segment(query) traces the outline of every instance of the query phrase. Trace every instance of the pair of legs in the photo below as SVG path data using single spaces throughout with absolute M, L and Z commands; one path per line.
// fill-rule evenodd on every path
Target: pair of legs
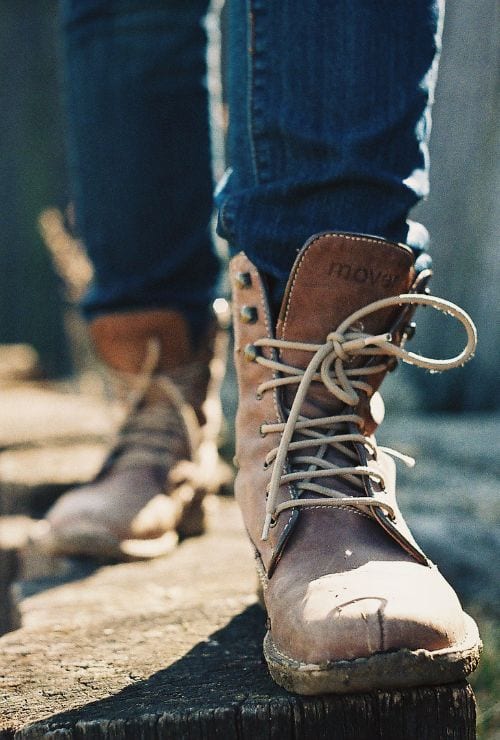
M 230 242 L 236 361 L 239 383 L 236 494 L 254 550 L 270 626 L 263 648 L 273 677 L 284 687 L 306 694 L 454 681 L 475 667 L 480 645 L 475 624 L 463 613 L 455 595 L 411 537 L 395 502 L 393 451 L 378 447 L 372 433 L 382 418 L 376 392 L 387 370 L 399 359 L 430 369 L 451 369 L 472 355 L 475 339 L 473 324 L 457 307 L 424 294 L 429 275 L 425 228 L 407 224 L 408 210 L 427 192 L 429 115 L 437 68 L 443 8 L 438 0 L 411 0 L 405 3 L 335 0 L 230 0 L 228 18 L 229 172 L 219 195 L 219 233 Z M 167 534 L 199 532 L 198 505 L 203 493 L 219 481 L 212 451 L 217 424 L 212 422 L 208 362 L 215 352 L 209 310 L 219 269 L 207 227 L 212 209 L 204 30 L 205 0 L 64 0 L 65 53 L 76 210 L 79 227 L 95 268 L 95 282 L 84 303 L 98 351 L 106 362 L 130 380 L 137 376 L 142 387 L 113 452 L 93 485 L 65 495 L 48 516 L 56 551 L 155 555 L 149 544 L 168 545 Z M 461 356 L 440 363 L 404 351 L 413 311 L 421 303 L 453 315 L 467 328 L 468 344 Z
M 227 93 L 230 115 L 228 143 L 230 174 L 219 196 L 219 230 L 235 251 L 243 249 L 257 266 L 284 285 L 298 250 L 310 235 L 325 229 L 373 234 L 421 248 L 425 245 L 425 229 L 415 227 L 408 236 L 407 217 L 410 209 L 427 193 L 429 114 L 436 76 L 443 7 L 441 0 L 412 0 L 403 4 L 314 0 L 306 4 L 297 1 L 231 0 L 228 10 Z M 196 327 L 203 319 L 214 293 L 218 269 L 208 228 L 212 206 L 204 19 L 208 0 L 91 0 L 62 0 L 66 85 L 70 131 L 70 158 L 78 225 L 95 268 L 96 280 L 84 304 L 88 316 L 146 307 L 173 307 L 186 313 Z

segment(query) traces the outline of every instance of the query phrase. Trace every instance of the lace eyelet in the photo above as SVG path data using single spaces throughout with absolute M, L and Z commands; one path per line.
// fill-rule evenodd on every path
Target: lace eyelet
M 258 314 L 256 306 L 251 306 L 243 305 L 240 310 L 240 319 L 243 323 L 248 324 L 252 324 L 256 323 L 258 319 Z
M 243 354 L 246 361 L 250 362 L 254 362 L 258 355 L 258 348 L 251 344 L 247 344 L 243 350 Z
M 259 433 L 262 438 L 264 438 L 265 437 L 267 433 L 263 431 L 263 426 L 267 424 L 267 423 L 265 420 L 259 427 Z
M 251 277 L 250 273 L 246 272 L 240 272 L 235 274 L 235 282 L 238 288 L 244 289 L 251 287 L 252 283 Z
M 256 400 L 259 401 L 263 400 L 263 394 L 258 392 L 256 392 L 255 397 Z

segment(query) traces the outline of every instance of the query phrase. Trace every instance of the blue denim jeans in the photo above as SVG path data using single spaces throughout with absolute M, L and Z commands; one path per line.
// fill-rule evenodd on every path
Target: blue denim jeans
M 65 93 L 69 133 L 69 162 L 77 228 L 94 266 L 95 279 L 82 307 L 89 318 L 103 313 L 133 309 L 175 307 L 186 313 L 195 329 L 205 322 L 219 270 L 209 226 L 213 207 L 213 186 L 211 170 L 206 79 L 206 33 L 202 22 L 210 0 L 61 0 Z
M 311 234 L 328 229 L 374 234 L 424 248 L 427 232 L 417 225 L 408 231 L 408 212 L 428 191 L 428 138 L 430 131 L 430 113 L 439 56 L 444 0 L 307 0 L 229 0 L 227 93 L 230 111 L 228 176 L 218 192 L 219 230 L 234 250 L 244 249 L 260 269 L 284 282 L 298 250 Z M 212 205 L 205 56 L 206 38 L 203 26 L 208 0 L 61 0 L 72 179 L 78 226 L 95 268 L 95 282 L 84 303 L 88 315 L 121 309 L 167 306 L 183 309 L 195 324 L 203 320 L 216 282 L 218 267 L 208 229 Z

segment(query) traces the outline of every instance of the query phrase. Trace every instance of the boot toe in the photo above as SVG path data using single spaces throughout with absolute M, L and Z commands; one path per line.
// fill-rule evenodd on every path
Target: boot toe
M 324 665 L 333 661 L 350 660 L 369 657 L 375 654 L 405 649 L 434 651 L 449 648 L 463 640 L 465 633 L 464 615 L 455 593 L 435 568 L 407 562 L 387 562 L 383 563 L 370 563 L 346 573 L 326 575 L 307 583 L 302 583 L 296 578 L 288 584 L 282 579 L 272 586 L 266 598 L 271 622 L 272 638 L 278 649 L 291 658 L 305 664 Z
M 36 537 L 38 545 L 44 550 L 57 554 L 107 555 L 119 557 L 121 544 L 124 540 L 144 540 L 158 538 L 168 532 L 174 532 L 179 515 L 179 502 L 164 494 L 152 475 L 148 475 L 142 470 L 124 470 L 100 481 L 69 491 L 60 498 L 49 511 Z

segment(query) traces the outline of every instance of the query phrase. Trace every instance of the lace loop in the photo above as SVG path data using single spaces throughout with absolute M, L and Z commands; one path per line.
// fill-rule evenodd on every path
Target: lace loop
M 446 371 L 465 364 L 473 355 L 477 341 L 476 329 L 468 314 L 453 303 L 430 295 L 402 294 L 375 301 L 354 312 L 339 324 L 336 330 L 329 333 L 324 344 L 316 344 L 266 338 L 255 341 L 255 346 L 282 350 L 296 350 L 314 354 L 304 370 L 259 355 L 255 361 L 281 375 L 259 385 L 257 390 L 260 394 L 277 387 L 297 384 L 297 390 L 286 421 L 261 425 L 261 434 L 281 433 L 280 443 L 266 457 L 267 465 L 274 464 L 267 492 L 266 513 L 262 536 L 263 541 L 268 538 L 270 528 L 284 510 L 310 506 L 356 507 L 373 516 L 376 509 L 381 509 L 392 519 L 395 511 L 380 497 L 347 497 L 339 492 L 315 482 L 317 479 L 340 477 L 363 489 L 362 478 L 369 476 L 384 486 L 383 475 L 368 465 L 352 465 L 338 466 L 324 459 L 324 452 L 332 445 L 348 458 L 358 458 L 344 443 L 362 442 L 376 461 L 377 446 L 374 440 L 363 435 L 334 434 L 331 426 L 351 422 L 360 428 L 363 421 L 359 415 L 343 413 L 312 419 L 301 416 L 300 412 L 312 382 L 321 382 L 334 397 L 347 406 L 355 407 L 360 399 L 359 390 L 371 396 L 372 388 L 367 382 L 353 379 L 387 370 L 386 362 L 363 368 L 345 367 L 355 357 L 394 357 L 406 363 L 436 372 Z M 431 307 L 458 320 L 465 329 L 467 340 L 464 348 L 457 356 L 446 359 L 433 359 L 408 351 L 393 343 L 391 334 L 371 335 L 356 329 L 367 316 L 382 310 L 405 305 Z M 277 500 L 280 487 L 292 482 L 299 496 L 305 491 L 319 493 L 323 499 L 293 498 L 278 505 Z M 293 456 L 293 463 L 309 466 L 300 470 L 287 470 L 286 463 L 290 452 L 313 447 L 318 447 L 316 455 Z M 386 448 L 379 448 L 412 465 L 413 459 Z M 292 440 L 298 430 L 305 439 Z
M 184 448 L 187 455 L 191 458 L 198 443 L 198 424 L 194 410 L 186 401 L 178 385 L 165 375 L 157 372 L 161 354 L 161 345 L 159 339 L 152 337 L 147 344 L 145 360 L 139 374 L 132 376 L 122 376 L 122 382 L 130 389 L 126 413 L 117 433 L 101 472 L 105 472 L 111 466 L 124 466 L 129 467 L 153 462 L 166 467 L 174 450 Z M 161 391 L 162 402 L 142 405 L 153 385 Z

